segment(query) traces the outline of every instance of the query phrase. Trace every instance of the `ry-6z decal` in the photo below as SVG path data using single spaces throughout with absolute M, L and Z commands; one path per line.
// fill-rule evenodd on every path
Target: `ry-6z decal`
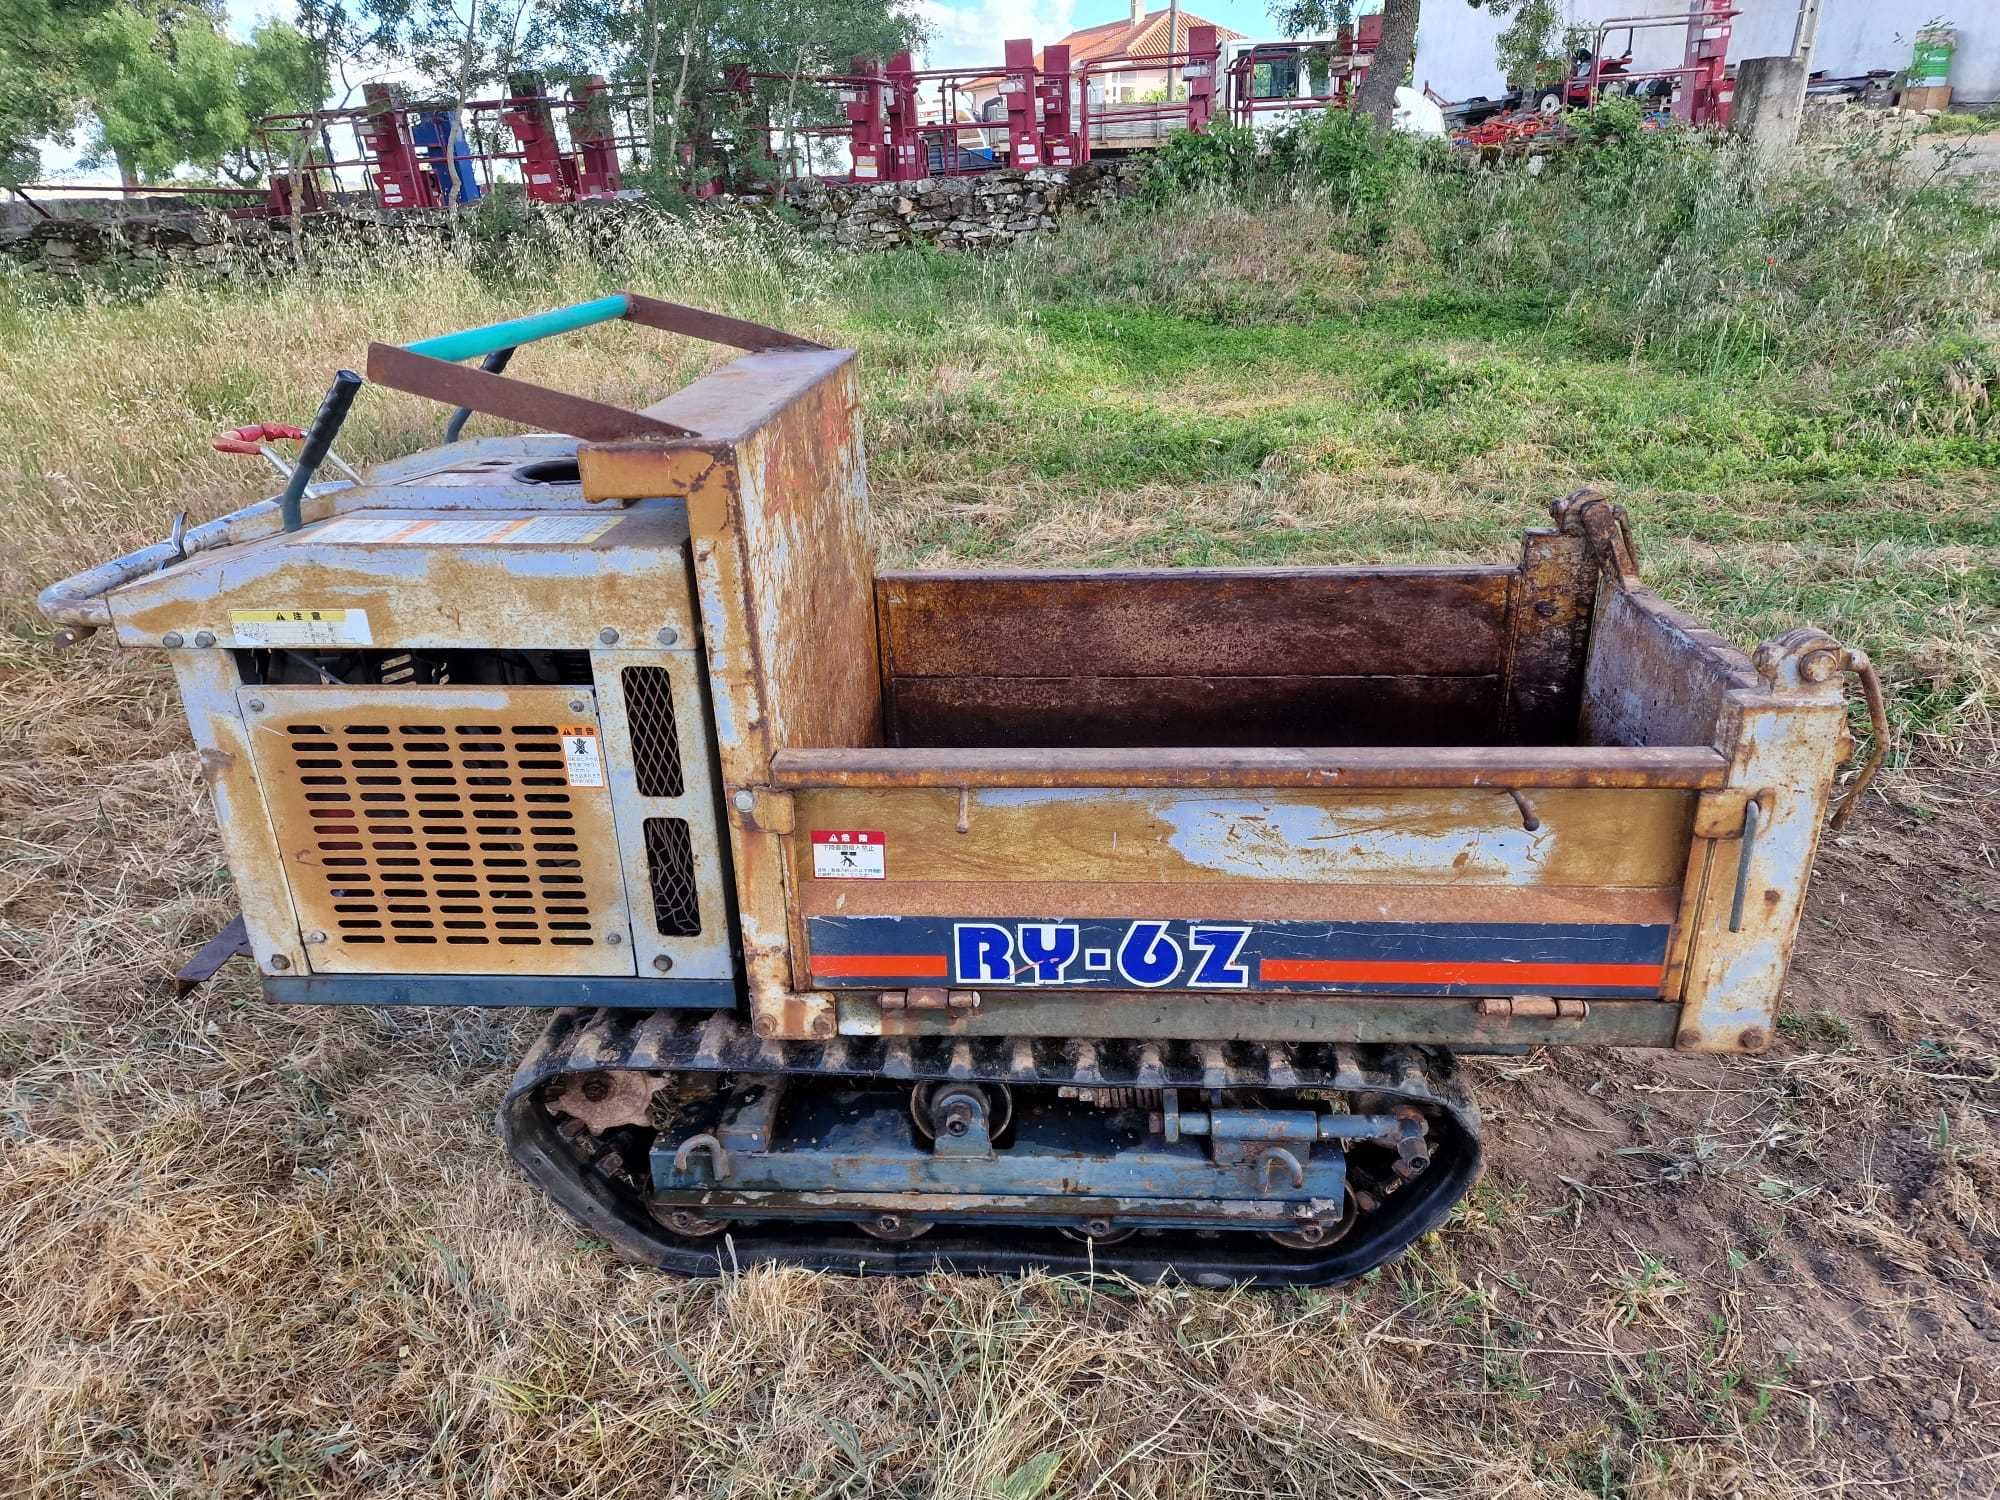
M 954 918 L 875 916 L 809 917 L 813 983 L 821 987 L 865 988 L 929 983 L 983 989 L 1002 987 L 1494 995 L 1527 993 L 1594 998 L 1652 997 L 1661 994 L 1670 926 L 1664 924 L 1167 921 L 1162 919 Z

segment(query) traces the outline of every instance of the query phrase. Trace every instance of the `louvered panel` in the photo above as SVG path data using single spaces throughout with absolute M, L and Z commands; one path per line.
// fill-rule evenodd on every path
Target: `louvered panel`
M 256 758 L 311 967 L 326 973 L 524 973 L 607 975 L 633 973 L 629 922 L 592 694 L 575 688 L 322 688 L 244 690 L 245 712 L 255 725 Z

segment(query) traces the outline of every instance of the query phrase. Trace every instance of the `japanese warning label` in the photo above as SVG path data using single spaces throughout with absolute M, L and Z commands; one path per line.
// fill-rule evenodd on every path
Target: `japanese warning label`
M 884 834 L 879 831 L 835 830 L 812 830 L 811 835 L 814 874 L 816 878 L 843 879 L 886 879 Z
M 574 787 L 603 787 L 605 783 L 596 725 L 568 725 L 560 727 L 568 784 Z
M 360 609 L 233 610 L 229 617 L 236 647 L 262 647 L 365 646 L 373 643 L 366 612 Z

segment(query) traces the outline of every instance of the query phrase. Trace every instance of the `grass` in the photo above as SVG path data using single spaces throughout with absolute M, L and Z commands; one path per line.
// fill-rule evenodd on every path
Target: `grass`
M 2000 902 L 1979 817 L 1995 703 L 1996 430 L 1987 386 L 1996 295 L 1993 227 L 1956 199 L 1864 184 L 1783 185 L 1758 209 L 1679 157 L 1661 164 L 1681 236 L 1648 219 L 1629 248 L 1630 182 L 1450 176 L 1399 164 L 1381 194 L 1227 192 L 1066 232 L 1009 256 L 837 258 L 772 225 L 670 221 L 608 253 L 565 244 L 331 268 L 264 287 L 53 297 L 16 282 L 0 298 L 0 983 L 0 1493 L 31 1494 L 1285 1495 L 1670 1496 L 1992 1490 L 1974 1316 L 1992 1321 L 1995 1036 L 1974 953 Z M 1829 846 L 1779 1052 L 1755 1062 L 1538 1055 L 1474 1064 L 1499 1163 L 1445 1231 L 1357 1287 L 1262 1295 L 1029 1279 L 874 1283 L 757 1270 L 690 1285 L 623 1268 L 564 1224 L 503 1166 L 488 1122 L 534 1017 L 264 1007 L 240 974 L 182 1000 L 164 976 L 234 908 L 164 665 L 99 644 L 57 657 L 29 605 L 41 583 L 267 491 L 261 466 L 208 449 L 222 426 L 302 416 L 368 337 L 404 341 L 622 287 L 704 304 L 859 348 L 883 564 L 1182 564 L 1503 559 L 1554 496 L 1592 481 L 1631 508 L 1651 581 L 1744 644 L 1804 622 L 1825 625 L 1883 664 L 1908 756 L 1875 823 Z M 716 357 L 700 347 L 613 327 L 533 347 L 514 373 L 608 401 L 648 401 Z M 340 446 L 361 463 L 434 442 L 441 413 L 415 399 L 368 393 Z M 1933 238 L 1929 273 L 1906 254 L 1916 233 Z

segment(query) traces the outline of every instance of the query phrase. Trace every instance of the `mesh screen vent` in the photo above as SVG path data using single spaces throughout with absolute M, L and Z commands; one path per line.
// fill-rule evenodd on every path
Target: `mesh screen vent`
M 682 796 L 684 782 L 669 670 L 656 666 L 629 666 L 622 670 L 622 682 L 633 754 L 635 778 L 641 796 L 668 798 Z
M 696 936 L 701 930 L 693 854 L 687 821 L 676 818 L 649 818 L 644 821 L 644 834 L 657 931 L 664 936 Z
M 557 730 L 549 725 L 292 723 L 285 726 L 297 785 L 301 788 L 313 849 L 299 864 L 299 877 L 320 884 L 305 894 L 315 909 L 330 910 L 333 942 L 345 946 L 583 948 L 597 944 L 593 896 L 579 854 L 577 818 Z

